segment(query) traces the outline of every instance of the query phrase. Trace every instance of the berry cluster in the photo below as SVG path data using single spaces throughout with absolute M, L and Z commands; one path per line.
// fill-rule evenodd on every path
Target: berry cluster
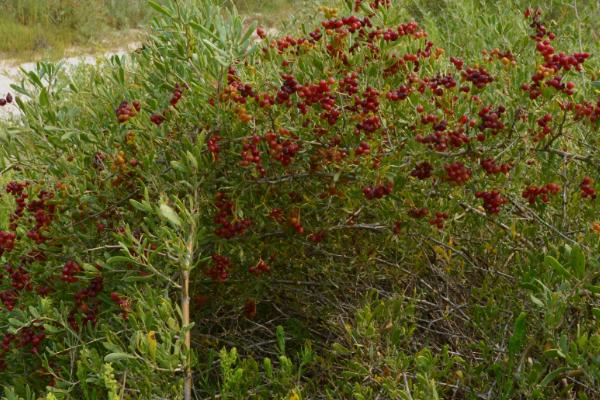
M 401 232 L 403 226 L 403 222 L 399 220 L 395 220 L 392 226 L 392 231 L 394 235 L 399 235 Z
M 228 271 L 231 265 L 230 261 L 227 257 L 217 254 L 212 254 L 212 266 L 206 273 L 213 281 L 218 282 L 222 282 L 226 281 L 229 276 L 229 272 Z
M 546 78 L 545 84 L 569 96 L 574 94 L 575 84 L 572 82 L 562 83 L 563 76 L 558 75 L 562 71 L 566 72 L 572 70 L 581 71 L 583 63 L 590 57 L 589 53 L 584 52 L 568 55 L 563 52 L 557 54 L 551 43 L 555 38 L 555 34 L 547 30 L 546 26 L 541 21 L 541 10 L 526 9 L 525 18 L 531 20 L 530 26 L 537 32 L 531 37 L 537 42 L 536 49 L 539 54 L 543 57 L 544 62 L 537 70 L 531 79 L 531 83 L 526 83 L 521 86 L 522 90 L 529 92 L 530 99 L 536 99 L 542 94 L 541 89 Z
M 13 231 L 16 231 L 18 222 L 23 216 L 26 210 L 36 223 L 27 233 L 27 237 L 39 245 L 48 239 L 43 235 L 43 231 L 49 226 L 53 219 L 56 210 L 56 206 L 50 202 L 54 197 L 54 193 L 48 191 L 42 190 L 37 194 L 37 200 L 28 200 L 30 196 L 23 190 L 27 187 L 27 183 L 11 182 L 6 186 L 6 192 L 15 198 L 16 207 L 14 213 L 11 215 L 9 228 Z M 0 237 L 4 238 L 5 245 L 0 244 L 0 253 L 13 248 L 16 237 L 9 233 L 4 232 Z
M 69 260 L 64 265 L 62 269 L 62 274 L 61 279 L 65 282 L 70 283 L 74 283 L 78 281 L 78 279 L 75 275 L 81 272 L 82 270 L 81 266 L 75 261 Z
M 327 231 L 323 230 L 319 230 L 318 232 L 315 232 L 309 235 L 308 238 L 310 240 L 314 243 L 320 243 L 324 240 L 327 235 Z
M 459 185 L 466 183 L 471 177 L 472 171 L 468 168 L 461 162 L 456 162 L 445 165 L 444 168 L 446 172 L 446 179 L 450 181 L 454 182 Z
M 485 170 L 486 173 L 490 175 L 501 174 L 507 174 L 512 167 L 512 163 L 497 164 L 495 160 L 491 158 L 483 159 L 480 162 L 481 167 Z
M 44 243 L 47 239 L 41 232 L 48 227 L 52 221 L 56 208 L 55 204 L 51 204 L 48 202 L 54 198 L 54 193 L 43 190 L 38 193 L 38 200 L 31 200 L 27 206 L 27 211 L 34 217 L 35 225 L 27 234 L 28 238 L 34 241 L 38 244 Z
M 260 39 L 264 39 L 267 37 L 267 33 L 263 26 L 258 26 L 256 29 L 256 34 Z
M 18 299 L 19 295 L 17 291 L 15 290 L 8 290 L 0 292 L 0 300 L 6 308 L 8 311 L 12 311 L 14 308 Z
M 67 322 L 73 331 L 79 332 L 80 326 L 78 318 L 78 310 L 74 309 L 68 314 L 67 318 Z M 84 325 L 90 322 L 93 327 L 96 323 L 95 314 L 93 315 L 90 314 L 90 318 L 87 318 L 90 311 L 88 309 L 88 313 L 84 313 L 83 316 Z M 96 308 L 92 308 L 92 312 L 96 312 Z
M 243 146 L 241 156 L 242 160 L 241 165 L 245 167 L 251 164 L 255 164 L 257 170 L 261 176 L 265 176 L 266 171 L 262 164 L 261 152 L 258 147 L 261 140 L 261 136 L 255 135 L 251 137 L 250 142 L 244 139 Z
M 587 177 L 584 177 L 580 185 L 581 194 L 583 198 L 587 198 L 588 196 L 591 200 L 595 199 L 597 195 L 596 191 L 593 186 L 594 182 L 593 181 L 590 177 L 586 176 Z
M 295 39 L 289 35 L 279 38 L 271 43 L 269 47 L 276 48 L 280 54 L 283 54 L 286 49 L 293 47 L 298 47 L 305 43 L 309 43 L 310 41 L 306 39 L 302 38 L 298 39 Z M 266 49 L 263 50 L 266 52 Z
M 238 118 L 242 123 L 247 124 L 253 119 L 252 115 L 250 114 L 245 106 L 241 106 L 236 108 L 236 113 L 238 117 Z
M 11 281 L 11 286 L 17 291 L 21 291 L 25 290 L 30 292 L 32 289 L 31 281 L 29 273 L 21 266 L 17 268 L 10 265 L 6 265 L 5 267 L 10 277 Z
M 381 119 L 376 114 L 371 116 L 364 116 L 361 121 L 357 123 L 356 128 L 357 132 L 363 131 L 368 134 L 374 133 L 376 131 L 381 127 Z
M 358 85 L 358 72 L 351 72 L 346 75 L 339 83 L 339 91 L 346 94 L 352 96 L 359 92 Z
M 541 140 L 551 133 L 551 129 L 550 122 L 551 122 L 553 118 L 551 114 L 545 114 L 545 115 L 541 117 L 537 120 L 537 124 L 540 128 L 541 129 L 537 134 L 535 137 L 536 140 Z
M 422 162 L 415 166 L 415 168 L 411 171 L 410 175 L 421 180 L 427 179 L 431 177 L 432 176 L 433 166 L 428 162 Z
M 600 98 L 595 105 L 588 101 L 584 101 L 578 104 L 568 103 L 562 107 L 566 110 L 574 110 L 574 117 L 577 121 L 587 117 L 592 124 L 600 121 Z
M 297 233 L 301 235 L 304 234 L 304 228 L 300 222 L 300 219 L 296 212 L 288 219 L 290 224 L 296 232 Z
M 444 226 L 444 224 L 449 215 L 447 212 L 435 212 L 435 217 L 429 220 L 429 224 L 436 227 L 441 230 Z
M 426 88 L 430 89 L 434 95 L 438 96 L 442 96 L 444 94 L 444 90 L 449 90 L 454 89 L 457 85 L 455 78 L 451 75 L 447 74 L 448 75 L 441 75 L 433 77 L 432 78 L 428 77 L 424 78 L 419 85 L 418 90 L 420 93 L 424 93 Z
M 213 156 L 213 160 L 217 160 L 218 159 L 218 155 L 220 151 L 220 147 L 219 143 L 222 139 L 221 135 L 215 134 L 211 136 L 210 136 L 207 141 L 207 146 L 209 151 L 212 155 Z
M 283 83 L 280 89 L 276 95 L 276 104 L 286 104 L 291 105 L 291 95 L 295 93 L 300 86 L 295 77 L 289 74 L 282 74 Z
M 442 129 L 426 136 L 419 134 L 415 135 L 415 140 L 419 143 L 427 145 L 430 148 L 442 152 L 447 150 L 449 146 L 456 148 L 460 147 L 470 142 L 469 138 L 461 127 L 445 133 L 446 122 L 442 121 L 434 126 L 434 129 Z
M 13 97 L 11 93 L 9 93 L 3 98 L 0 97 L 0 107 L 2 107 L 13 102 Z
M 22 329 L 19 333 L 17 348 L 26 348 L 27 346 L 31 346 L 29 351 L 33 354 L 38 354 L 40 345 L 45 338 L 45 330 L 43 326 L 30 326 Z
M 368 25 L 371 23 L 366 18 L 362 20 L 355 16 L 351 16 L 340 19 L 333 19 L 324 21 L 321 23 L 322 27 L 328 30 L 338 30 L 341 28 L 346 27 L 350 33 L 354 33 L 359 30 L 363 27 Z
M 358 156 L 367 155 L 371 153 L 370 145 L 365 141 L 361 141 L 355 151 L 356 156 Z
M 509 50 L 503 51 L 497 48 L 495 48 L 490 51 L 484 50 L 482 52 L 486 59 L 486 61 L 491 62 L 495 60 L 499 60 L 504 66 L 513 66 L 517 64 L 516 59 L 513 53 Z
M 260 275 L 260 274 L 268 272 L 270 269 L 269 265 L 263 260 L 261 258 L 257 264 L 249 267 L 248 270 L 251 273 L 255 275 Z
M 407 23 L 401 24 L 395 29 L 389 28 L 384 32 L 383 37 L 384 41 L 396 41 L 401 37 L 411 35 L 416 38 L 424 37 L 424 32 L 419 30 L 418 22 L 412 21 Z
M 501 131 L 505 126 L 501 119 L 506 110 L 505 106 L 500 106 L 494 109 L 490 106 L 486 106 L 481 109 L 478 114 L 481 119 L 481 123 L 479 127 L 480 131 L 490 130 L 494 136 Z
M 398 87 L 398 88 L 387 93 L 386 97 L 391 101 L 399 101 L 407 99 L 410 94 L 411 94 L 412 90 L 411 86 L 406 85 L 402 85 Z
M 486 86 L 494 81 L 494 79 L 484 67 L 475 68 L 467 67 L 466 70 L 462 71 L 462 75 L 465 80 L 472 83 L 477 89 L 482 89 Z
M 278 135 L 272 132 L 267 132 L 264 137 L 268 144 L 271 157 L 279 161 L 283 166 L 287 166 L 291 164 L 292 160 L 301 149 L 300 144 L 289 139 L 281 140 Z M 287 136 L 291 136 L 290 132 L 280 128 L 280 134 Z M 292 137 L 292 139 L 297 139 L 297 137 Z
M 141 105 L 139 101 L 135 101 L 131 104 L 126 101 L 122 101 L 115 111 L 119 123 L 123 123 L 134 117 L 139 113 L 141 109 Z
M 158 126 L 159 126 L 166 120 L 165 116 L 160 114 L 155 113 L 151 115 L 150 119 L 152 123 Z
M 172 107 L 175 107 L 180 100 L 182 96 L 183 91 L 186 86 L 184 84 L 183 86 L 177 83 L 174 88 L 171 95 L 169 102 Z M 153 113 L 150 117 L 150 121 L 154 124 L 158 126 L 165 122 L 167 113 L 169 112 L 169 109 L 165 109 L 160 113 Z
M 374 113 L 378 111 L 380 106 L 378 98 L 379 98 L 379 92 L 375 89 L 371 87 L 368 87 L 363 94 L 363 99 L 355 95 L 354 102 L 354 110 L 360 109 L 365 114 L 370 112 Z
M 308 113 L 308 107 L 313 106 L 318 104 L 323 111 L 320 116 L 321 119 L 327 121 L 329 125 L 334 125 L 340 117 L 341 113 L 335 106 L 336 104 L 336 99 L 330 87 L 336 83 L 335 78 L 331 77 L 327 80 L 321 80 L 318 84 L 314 84 L 303 86 L 299 85 L 297 91 L 302 102 L 299 102 L 297 106 L 300 111 L 304 115 Z
M 15 245 L 16 237 L 16 233 L 12 232 L 10 232 L 0 231 L 0 256 L 2 256 L 5 252 L 9 252 L 13 250 Z
M 376 199 L 380 199 L 391 194 L 393 190 L 393 186 L 394 186 L 392 181 L 389 181 L 384 184 L 380 184 L 375 186 L 368 186 L 363 189 L 363 193 L 366 199 L 371 200 Z
M 559 193 L 561 188 L 559 184 L 553 183 L 549 183 L 540 187 L 533 185 L 527 187 L 522 193 L 522 197 L 528 200 L 529 204 L 531 205 L 535 204 L 537 198 L 540 197 L 543 203 L 548 203 L 549 199 L 549 195 L 555 195 Z
M 128 299 L 116 292 L 112 292 L 111 295 L 111 300 L 116 303 L 119 307 L 121 311 L 121 317 L 125 320 L 127 320 L 130 312 L 131 312 L 131 303 L 129 299 Z
M 171 106 L 175 107 L 180 100 L 182 96 L 183 88 L 179 83 L 176 83 L 175 87 L 174 87 L 170 101 Z
M 214 222 L 219 225 L 215 233 L 219 236 L 228 239 L 232 238 L 236 236 L 240 236 L 244 234 L 251 224 L 250 219 L 244 219 L 236 221 L 232 220 L 234 213 L 234 204 L 229 200 L 223 192 L 218 192 L 216 198 L 215 204 L 218 210 L 218 211 L 214 218 Z
M 25 327 L 20 330 L 18 336 L 14 334 L 8 333 L 4 335 L 0 348 L 1 352 L 0 355 L 3 356 L 9 352 L 13 343 L 17 349 L 23 349 L 29 347 L 29 352 L 32 354 L 38 354 L 41 345 L 46 336 L 44 327 L 31 325 L 32 326 Z
M 464 61 L 463 60 L 453 56 L 451 56 L 450 59 L 451 62 L 457 70 L 461 71 L 462 70 L 464 65 Z
M 24 182 L 18 182 L 12 181 L 7 184 L 6 188 L 6 192 L 14 197 L 16 205 L 15 211 L 13 213 L 10 218 L 10 229 L 14 231 L 17 227 L 17 222 L 23 215 L 27 205 L 28 194 L 24 190 L 28 185 Z
M 272 219 L 278 223 L 282 224 L 285 222 L 285 218 L 284 214 L 283 209 L 279 208 L 274 208 L 269 212 L 268 217 Z
M 563 77 L 558 75 L 553 77 L 546 82 L 547 85 L 569 96 L 573 95 L 575 92 L 575 83 L 570 81 L 566 83 L 562 82 Z
M 491 190 L 493 191 L 486 192 L 482 191 L 476 192 L 475 196 L 483 201 L 483 206 L 486 211 L 490 214 L 499 214 L 501 206 L 508 203 L 508 200 L 502 196 L 498 190 Z
M 253 318 L 256 316 L 257 312 L 257 307 L 256 300 L 254 299 L 246 299 L 244 303 L 244 315 L 248 318 Z
M 425 217 L 429 214 L 429 210 L 426 208 L 413 208 L 408 211 L 409 216 L 416 219 L 420 219 Z
M 317 28 L 309 33 L 309 35 L 311 38 L 311 43 L 315 43 L 319 41 L 322 37 L 323 36 L 321 32 L 320 28 L 317 27 Z

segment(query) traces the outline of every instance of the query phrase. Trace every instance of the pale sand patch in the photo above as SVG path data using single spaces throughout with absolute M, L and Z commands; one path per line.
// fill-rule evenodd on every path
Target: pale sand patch
M 9 60 L 4 60 L 0 62 L 0 97 L 4 97 L 9 92 L 16 96 L 10 85 L 18 83 L 21 79 L 21 69 L 28 72 L 36 69 L 36 62 L 28 62 L 16 65 Z M 65 58 L 61 60 L 64 64 L 64 68 L 68 71 L 80 65 L 94 65 L 99 61 L 110 57 L 116 54 L 120 56 L 128 54 L 132 51 L 140 47 L 140 43 L 131 43 L 125 48 L 120 48 L 98 55 L 82 55 Z M 12 115 L 16 115 L 20 112 L 14 102 L 0 108 L 0 119 L 5 119 Z

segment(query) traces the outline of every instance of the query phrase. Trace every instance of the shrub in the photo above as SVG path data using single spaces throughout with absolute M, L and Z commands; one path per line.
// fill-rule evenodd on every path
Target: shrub
M 570 394 L 593 398 L 598 380 L 597 287 L 597 260 L 590 256 L 597 243 L 594 161 L 600 108 L 587 67 L 591 54 L 560 46 L 560 36 L 544 24 L 542 10 L 528 9 L 515 31 L 515 47 L 487 49 L 468 58 L 444 51 L 396 1 L 358 1 L 322 10 L 326 19 L 319 25 L 276 37 L 243 24 L 242 19 L 208 0 L 152 6 L 162 16 L 154 21 L 152 41 L 128 62 L 115 56 L 106 67 L 65 81 L 54 66 L 42 63 L 17 90 L 24 120 L 5 134 L 4 160 L 15 176 L 6 191 L 14 203 L 10 226 L 2 228 L 2 257 L 7 266 L 2 285 L 4 340 L 2 381 L 19 395 L 50 393 L 57 398 L 116 398 L 190 398 L 193 383 L 197 394 L 240 398 L 275 394 L 298 398 L 300 392 L 346 398 L 399 398 L 481 397 L 484 392 L 499 398 L 550 398 Z M 251 357 L 269 354 L 267 332 L 283 324 L 288 338 L 278 329 L 277 379 L 266 360 L 261 369 Z M 332 375 L 316 369 L 307 339 L 319 339 Z M 351 317 L 358 295 L 373 289 L 379 294 Z M 220 373 L 213 369 L 215 350 L 225 344 L 237 348 L 220 352 Z M 238 350 L 249 357 L 237 368 Z

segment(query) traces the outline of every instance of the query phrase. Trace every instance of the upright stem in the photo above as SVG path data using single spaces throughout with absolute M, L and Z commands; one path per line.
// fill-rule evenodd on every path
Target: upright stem
M 190 236 L 186 245 L 187 250 L 182 272 L 182 294 L 181 303 L 183 326 L 186 327 L 190 325 L 190 306 L 189 285 L 190 271 L 192 263 L 193 254 L 194 232 L 195 227 L 192 224 Z M 185 332 L 185 338 L 184 342 L 187 353 L 188 353 L 185 368 L 184 395 L 184 400 L 192 400 L 192 389 L 193 381 L 191 365 L 191 333 L 189 329 Z

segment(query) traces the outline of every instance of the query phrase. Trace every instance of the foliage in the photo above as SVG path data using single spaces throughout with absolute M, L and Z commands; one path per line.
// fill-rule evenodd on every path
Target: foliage
M 197 398 L 391 398 L 414 399 L 457 398 L 596 398 L 600 374 L 598 222 L 596 193 L 600 102 L 594 88 L 598 63 L 568 22 L 546 24 L 544 10 L 522 10 L 518 1 L 503 5 L 502 19 L 482 12 L 483 1 L 435 2 L 448 13 L 445 23 L 414 4 L 397 1 L 350 1 L 318 8 L 324 22 L 307 21 L 280 36 L 244 23 L 242 17 L 210 0 L 150 2 L 156 15 L 149 42 L 129 59 L 113 57 L 105 65 L 68 77 L 55 65 L 42 63 L 15 90 L 23 121 L 2 131 L 1 170 L 12 174 L 3 200 L 11 203 L 8 226 L 0 226 L 0 256 L 6 267 L 1 286 L 4 369 L 0 374 L 6 398 L 191 398 L 191 385 Z M 469 24 L 455 22 L 466 10 Z

